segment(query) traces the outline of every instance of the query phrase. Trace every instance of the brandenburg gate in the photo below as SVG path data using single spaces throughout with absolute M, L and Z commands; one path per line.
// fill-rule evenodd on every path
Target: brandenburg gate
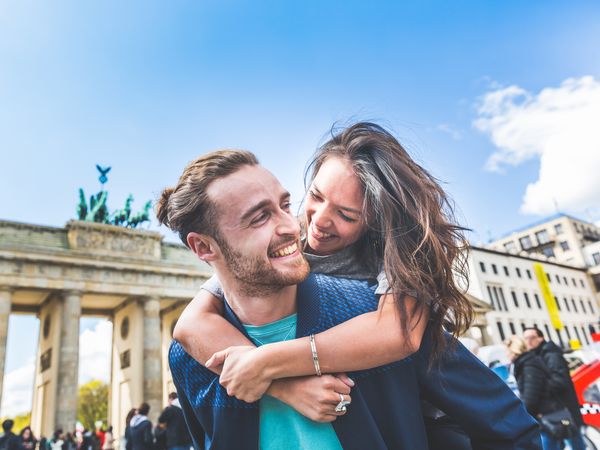
M 69 221 L 63 229 L 0 220 L 0 396 L 2 391 L 8 323 L 10 313 L 35 314 L 39 319 L 40 328 L 36 362 L 31 424 L 36 436 L 49 436 L 59 427 L 66 431 L 74 430 L 77 416 L 79 342 L 79 321 L 83 315 L 102 316 L 112 321 L 113 327 L 108 423 L 113 425 L 115 437 L 123 436 L 127 411 L 145 401 L 151 405 L 150 419 L 154 422 L 167 402 L 168 393 L 174 390 L 168 367 L 167 354 L 174 325 L 182 310 L 210 274 L 210 267 L 198 260 L 185 246 L 163 242 L 159 233 L 90 222 Z

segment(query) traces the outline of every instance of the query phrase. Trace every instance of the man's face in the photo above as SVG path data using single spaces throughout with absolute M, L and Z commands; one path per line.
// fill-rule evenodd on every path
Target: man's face
M 529 350 L 535 349 L 536 348 L 540 345 L 541 345 L 544 340 L 543 337 L 538 336 L 537 332 L 534 330 L 526 330 L 523 335 L 523 338 L 525 342 L 528 349 Z
M 247 295 L 263 295 L 300 282 L 305 279 L 309 272 L 308 264 L 302 254 L 299 243 L 300 229 L 297 219 L 290 211 L 290 195 L 273 175 L 261 166 L 256 165 L 243 167 L 235 173 L 211 183 L 208 189 L 208 196 L 216 206 L 218 234 L 215 238 L 221 250 L 226 267 L 220 269 L 228 271 L 230 276 L 239 281 L 239 287 Z

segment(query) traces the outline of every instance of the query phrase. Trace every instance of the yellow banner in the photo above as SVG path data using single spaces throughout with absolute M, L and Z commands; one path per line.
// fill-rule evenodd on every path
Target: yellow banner
M 538 281 L 542 295 L 544 299 L 548 309 L 552 325 L 557 330 L 563 329 L 563 324 L 559 316 L 559 313 L 555 298 L 551 291 L 549 282 L 547 276 L 541 263 L 534 263 L 533 266 L 534 272 Z

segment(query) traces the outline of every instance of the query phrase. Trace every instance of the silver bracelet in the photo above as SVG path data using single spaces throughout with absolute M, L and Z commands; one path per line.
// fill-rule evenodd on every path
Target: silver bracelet
M 311 334 L 309 337 L 312 355 L 314 365 L 317 376 L 321 376 L 322 375 L 319 362 L 316 346 L 314 334 Z

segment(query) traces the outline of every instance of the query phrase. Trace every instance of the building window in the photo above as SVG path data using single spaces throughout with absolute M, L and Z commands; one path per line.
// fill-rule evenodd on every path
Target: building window
M 542 308 L 541 304 L 540 299 L 537 293 L 534 293 L 534 297 L 538 308 L 541 309 L 542 309 Z
M 576 287 L 576 282 L 575 278 L 570 279 L 572 280 L 572 283 L 573 287 Z
M 506 337 L 505 336 L 502 324 L 498 320 L 497 325 L 498 331 L 500 335 L 501 341 L 504 341 Z
M 583 279 L 580 279 L 580 284 L 582 288 L 585 288 L 585 285 Z
M 567 251 L 571 249 L 570 248 L 569 245 L 567 241 L 561 241 L 560 243 L 560 247 L 561 247 L 563 251 Z
M 555 255 L 554 251 L 552 247 L 546 247 L 548 248 L 544 248 L 542 251 L 543 254 L 548 257 L 555 257 Z
M 558 284 L 561 284 L 561 281 L 559 275 L 557 275 L 556 273 L 555 278 Z
M 546 336 L 547 340 L 549 340 L 551 339 L 551 335 L 549 327 L 547 324 L 544 324 L 544 328 L 546 332 Z
M 563 281 L 566 286 L 568 286 L 568 281 L 566 277 L 567 276 L 563 276 Z
M 503 294 L 503 290 L 500 286 L 498 289 L 502 303 L 503 306 L 505 311 L 508 311 L 507 305 L 505 299 L 504 292 Z
M 486 270 L 484 262 L 481 262 L 479 263 L 481 271 L 484 273 L 486 272 Z
M 577 339 L 581 344 L 583 341 L 581 339 L 579 332 L 579 331 L 576 326 L 573 326 L 573 329 L 577 338 Z
M 577 313 L 578 313 L 577 307 L 575 301 L 575 299 L 573 298 L 571 298 L 571 302 L 573 307 L 574 312 Z
M 518 277 L 521 278 L 521 272 L 519 268 L 517 267 L 515 270 Z
M 506 276 L 509 276 L 509 271 L 507 266 L 503 266 L 504 272 Z
M 600 252 L 597 252 L 592 254 L 592 258 L 594 263 L 594 265 L 600 265 Z
M 494 298 L 492 294 L 492 290 L 490 286 L 487 286 L 487 291 L 490 299 L 490 303 L 492 307 L 492 309 L 496 309 L 496 304 L 495 306 Z
M 556 234 L 562 234 L 563 230 L 563 227 L 561 223 L 554 225 L 554 227 Z
M 555 303 L 557 307 L 557 308 L 560 312 L 561 310 L 560 302 L 559 302 L 557 297 L 555 295 L 554 297 Z
M 551 277 L 549 273 L 546 273 L 547 278 L 549 283 L 552 283 L 552 281 Z
M 498 273 L 497 268 L 498 267 L 494 264 L 491 265 L 493 272 L 493 273 L 497 275 Z
M 526 272 L 528 279 L 532 279 L 532 275 L 530 270 L 528 269 L 526 269 Z
M 568 326 L 565 325 L 564 328 L 567 335 L 568 340 L 571 340 L 571 336 Z
M 519 308 L 519 305 L 517 297 L 515 291 L 511 291 L 511 295 L 513 300 L 514 306 L 517 308 Z
M 548 243 L 550 241 L 548 233 L 546 230 L 541 230 L 543 231 L 536 232 L 535 235 L 537 240 L 540 245 Z
M 521 324 L 522 332 L 524 332 L 526 328 L 526 327 L 525 323 L 522 322 Z
M 569 304 L 566 297 L 563 298 L 563 299 L 565 307 L 568 312 L 570 312 L 570 309 Z
M 509 324 L 510 330 L 512 335 L 516 335 L 516 330 L 513 322 L 509 322 Z
M 582 334 L 586 342 L 586 344 L 590 345 L 589 344 L 589 339 L 587 335 L 583 326 L 580 327 L 580 328 L 582 332 Z
M 524 297 L 526 304 L 528 308 L 531 308 L 530 300 L 527 292 L 524 292 Z
M 516 246 L 514 242 L 515 241 L 509 241 L 504 244 L 504 247 L 507 252 L 511 252 L 516 251 Z
M 576 231 L 578 232 L 580 231 L 579 224 L 575 222 L 573 224 Z
M 528 236 L 526 236 L 519 239 L 519 240 L 521 247 L 523 250 L 527 250 L 531 248 L 532 247 L 531 238 Z
M 588 304 L 591 314 L 596 314 L 595 310 L 592 305 L 592 303 L 589 299 L 588 301 Z
M 583 313 L 585 314 L 587 313 L 584 303 L 582 299 L 580 299 L 580 305 Z

